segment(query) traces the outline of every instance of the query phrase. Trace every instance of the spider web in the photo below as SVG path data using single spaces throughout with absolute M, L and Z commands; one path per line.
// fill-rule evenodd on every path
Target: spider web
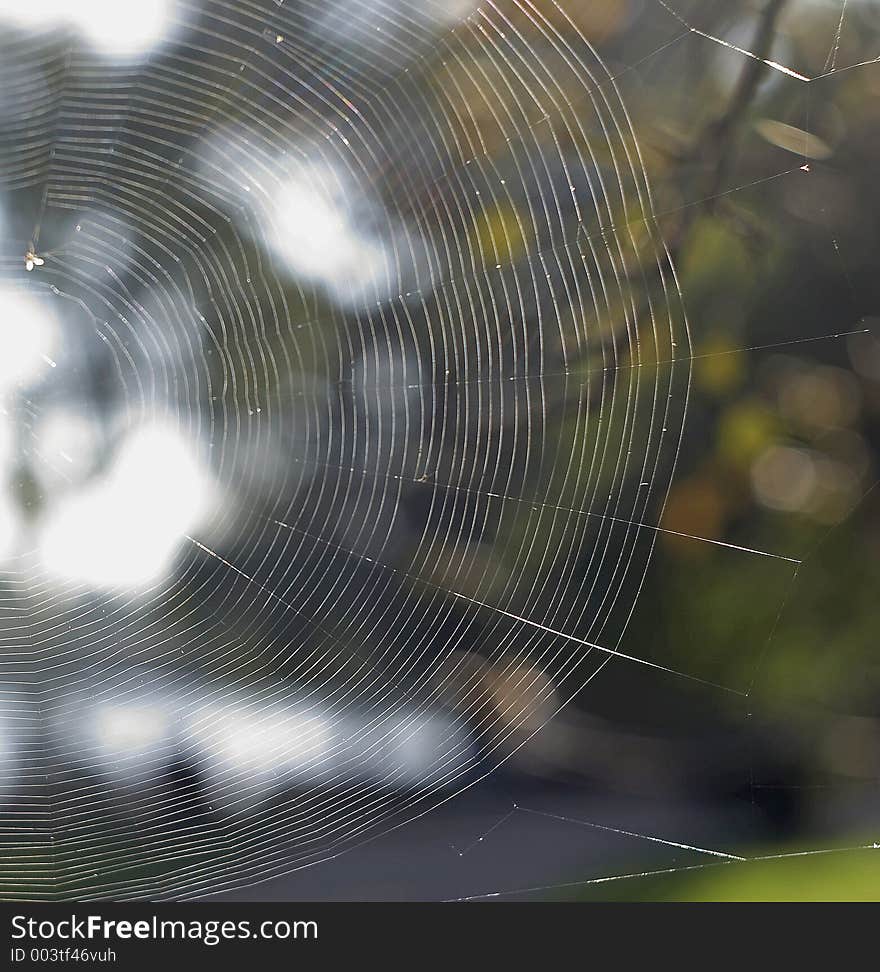
M 582 25 L 583 5 L 540 1 L 180 2 L 144 6 L 158 17 L 110 36 L 108 25 L 54 17 L 7 32 L 2 55 L 2 300 L 29 335 L 16 353 L 30 370 L 2 387 L 17 468 L 43 470 L 14 480 L 26 513 L 9 519 L 2 570 L 4 897 L 189 897 L 258 881 L 327 859 L 437 807 L 491 772 L 610 665 L 687 680 L 701 691 L 749 694 L 713 671 L 626 647 L 625 635 L 660 534 L 720 547 L 794 576 L 800 557 L 662 525 L 685 424 L 694 352 L 676 272 L 676 248 L 660 221 L 704 202 L 655 203 L 621 82 L 677 44 L 711 46 L 799 88 L 859 66 L 840 62 L 847 3 L 834 21 L 826 62 L 814 72 L 703 28 L 699 5 L 649 4 L 637 52 L 608 67 Z M 619 828 L 618 833 L 734 861 L 740 856 Z M 765 179 L 797 177 L 810 167 L 806 156 Z M 726 196 L 748 187 L 719 183 L 708 195 Z M 45 262 L 26 270 L 26 252 Z

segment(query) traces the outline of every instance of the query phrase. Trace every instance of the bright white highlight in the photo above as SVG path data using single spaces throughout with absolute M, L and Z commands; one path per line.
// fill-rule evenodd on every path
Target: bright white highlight
M 16 550 L 19 526 L 18 516 L 9 496 L 6 483 L 0 483 L 0 565 L 10 557 Z M 11 424 L 5 416 L 0 415 L 0 472 L 6 474 L 12 461 L 13 439 Z
M 203 712 L 190 726 L 191 738 L 199 755 L 223 777 L 232 770 L 259 780 L 261 776 L 300 772 L 326 757 L 331 734 L 328 722 L 319 716 L 293 711 L 252 712 L 234 707 Z
M 19 523 L 15 508 L 5 493 L 0 493 L 0 564 L 9 559 L 13 554 L 18 544 Z
M 55 362 L 52 356 L 58 340 L 57 323 L 37 299 L 9 290 L 1 290 L 0 295 L 0 399 L 16 388 L 34 380 L 50 368 L 55 367 Z
M 335 766 L 331 751 L 334 733 L 331 723 L 319 714 L 279 707 L 257 710 L 234 704 L 203 709 L 188 724 L 184 733 L 185 746 L 192 754 L 211 792 L 212 804 L 225 814 L 246 811 L 291 785 L 317 780 L 322 772 Z
M 58 726 L 59 731 L 78 740 L 85 754 L 87 764 L 116 784 L 124 785 L 153 779 L 169 763 L 175 751 L 175 722 L 165 701 L 138 701 L 116 701 L 100 702 L 83 711 L 75 709 L 68 710 Z
M 339 301 L 356 300 L 366 293 L 377 292 L 380 296 L 388 291 L 391 267 L 388 253 L 381 241 L 361 231 L 356 224 L 362 215 L 351 202 L 350 193 L 332 167 L 311 163 L 304 166 L 283 184 L 269 212 L 274 228 L 274 245 L 278 254 L 288 265 L 292 273 L 326 288 Z
M 128 755 L 141 753 L 152 748 L 166 736 L 168 725 L 167 717 L 160 709 L 146 707 L 128 707 L 115 705 L 103 707 L 97 711 L 95 722 L 95 738 L 102 751 L 116 755 Z
M 370 726 L 365 731 L 352 728 L 349 757 L 365 776 L 385 785 L 417 788 L 435 783 L 437 775 L 454 774 L 465 771 L 473 756 L 472 741 L 466 730 L 441 717 L 425 712 L 406 712 L 401 715 Z M 437 760 L 445 756 L 445 760 L 438 766 Z
M 127 438 L 106 478 L 63 504 L 49 516 L 43 532 L 41 548 L 45 567 L 52 573 L 105 588 L 136 587 L 155 582 L 168 573 L 185 534 L 197 528 L 211 508 L 212 486 L 209 478 L 195 460 L 192 447 L 174 430 L 151 424 L 136 430 Z
M 191 719 L 183 732 L 184 747 L 192 753 L 210 787 L 212 802 L 227 812 L 245 810 L 293 785 L 317 785 L 334 776 L 355 777 L 389 788 L 415 788 L 442 785 L 443 776 L 464 772 L 473 757 L 473 741 L 465 730 L 427 712 L 408 712 L 390 719 L 369 722 L 364 714 L 353 714 L 340 719 L 327 712 L 277 706 L 266 708 L 237 703 L 207 707 Z M 444 753 L 448 755 L 439 772 L 435 760 Z
M 143 52 L 162 39 L 167 32 L 172 0 L 44 0 L 0 0 L 0 18 L 23 28 L 45 28 L 68 23 L 81 33 L 86 40 L 104 53 L 127 55 Z

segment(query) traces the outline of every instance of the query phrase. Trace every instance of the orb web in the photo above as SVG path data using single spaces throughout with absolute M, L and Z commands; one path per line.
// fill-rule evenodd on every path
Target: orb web
M 71 21 L 19 24 L 3 37 L 1 298 L 18 365 L 2 389 L 21 514 L 2 521 L 3 799 L 7 809 L 1 881 L 5 897 L 189 896 L 264 879 L 326 858 L 438 805 L 496 767 L 606 664 L 642 664 L 617 652 L 651 554 L 684 420 L 691 351 L 675 272 L 655 222 L 637 138 L 612 76 L 563 2 L 210 2 L 157 4 L 145 37 Z

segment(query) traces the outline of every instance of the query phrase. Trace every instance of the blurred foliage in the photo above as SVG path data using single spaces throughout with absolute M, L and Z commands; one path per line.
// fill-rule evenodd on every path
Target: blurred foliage
M 777 849 L 768 852 L 770 859 L 699 866 L 670 874 L 658 874 L 609 882 L 582 895 L 582 900 L 750 902 L 832 902 L 877 901 L 880 884 L 880 854 L 868 845 L 869 849 L 812 852 L 807 848 L 782 852 Z

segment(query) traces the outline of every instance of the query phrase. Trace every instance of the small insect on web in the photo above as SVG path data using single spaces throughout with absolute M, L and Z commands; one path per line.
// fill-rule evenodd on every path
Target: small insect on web
M 25 256 L 25 267 L 28 272 L 32 271 L 37 267 L 43 266 L 45 264 L 45 260 L 37 255 L 34 250 L 34 246 L 32 244 L 27 250 Z

